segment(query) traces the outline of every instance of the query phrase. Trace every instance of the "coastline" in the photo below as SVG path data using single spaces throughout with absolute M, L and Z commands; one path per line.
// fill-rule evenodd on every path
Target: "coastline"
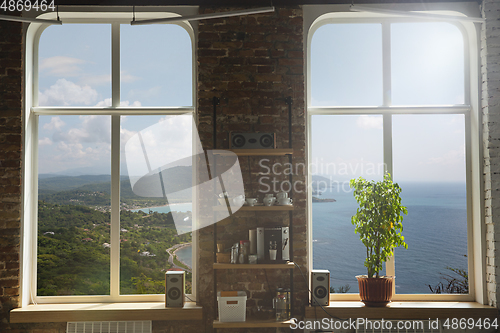
M 192 242 L 188 243 L 177 244 L 170 248 L 166 250 L 169 254 L 169 258 L 168 260 L 171 265 L 175 268 L 185 269 L 188 272 L 192 272 L 192 267 L 190 268 L 189 269 L 190 266 L 180 259 L 177 255 L 177 251 L 186 247 L 191 246 L 192 246 Z M 188 269 L 183 268 L 176 265 L 175 264 L 173 260 L 174 257 L 177 257 L 177 261 L 178 261 L 185 266 L 189 268 Z
M 168 204 L 161 206 L 142 207 L 138 208 L 129 208 L 125 210 L 131 211 L 135 210 L 152 209 L 161 208 L 169 206 L 183 205 L 186 204 L 193 204 L 190 202 L 181 202 L 183 203 L 178 203 Z

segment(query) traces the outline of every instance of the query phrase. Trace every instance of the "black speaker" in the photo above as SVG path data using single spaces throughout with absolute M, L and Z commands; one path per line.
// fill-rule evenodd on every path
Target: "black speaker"
M 166 307 L 184 307 L 184 303 L 185 277 L 185 271 L 167 271 L 165 280 L 166 282 L 165 289 L 165 293 Z
M 316 305 L 329 306 L 330 286 L 330 272 L 327 270 L 311 270 L 311 288 L 313 297 L 311 302 L 313 306 Z
M 242 133 L 230 132 L 230 149 L 276 149 L 276 142 L 275 133 Z

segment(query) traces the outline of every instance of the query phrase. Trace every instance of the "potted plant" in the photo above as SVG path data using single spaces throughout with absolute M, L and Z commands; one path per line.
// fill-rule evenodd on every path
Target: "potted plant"
M 401 203 L 400 193 L 401 189 L 398 184 L 392 182 L 390 175 L 386 173 L 382 181 L 368 181 L 362 178 L 350 180 L 350 187 L 354 189 L 353 195 L 360 206 L 351 221 L 355 228 L 355 233 L 359 234 L 361 242 L 366 246 L 366 259 L 364 265 L 367 269 L 367 275 L 356 276 L 358 282 L 361 300 L 368 306 L 385 306 L 391 301 L 393 293 L 394 276 L 380 276 L 383 265 L 393 254 L 393 249 L 400 246 L 407 247 L 402 234 L 403 228 L 402 222 L 403 218 L 402 214 L 407 214 L 407 209 Z

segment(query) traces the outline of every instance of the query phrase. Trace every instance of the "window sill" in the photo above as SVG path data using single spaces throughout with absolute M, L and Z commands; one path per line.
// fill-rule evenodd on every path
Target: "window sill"
M 494 307 L 473 302 L 408 302 L 394 301 L 384 308 L 366 307 L 362 302 L 352 301 L 331 301 L 328 307 L 324 307 L 328 314 L 341 318 L 394 319 L 430 319 L 457 318 L 496 318 L 499 314 L 499 310 Z M 330 317 L 318 306 L 307 306 L 305 309 L 305 319 Z
M 201 306 L 197 306 L 195 302 L 186 302 L 183 308 L 166 308 L 164 302 L 143 302 L 139 303 L 90 303 L 68 304 L 43 304 L 31 305 L 21 308 L 13 309 L 10 313 L 10 323 L 56 322 L 91 321 L 113 321 L 136 320 L 201 320 L 203 315 Z

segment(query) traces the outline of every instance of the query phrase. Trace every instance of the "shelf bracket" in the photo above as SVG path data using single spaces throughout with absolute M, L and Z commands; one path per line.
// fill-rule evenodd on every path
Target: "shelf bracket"
M 216 149 L 216 142 L 217 134 L 216 136 L 217 122 L 217 106 L 220 105 L 220 98 L 215 96 L 214 96 L 212 100 L 213 108 L 213 149 Z

